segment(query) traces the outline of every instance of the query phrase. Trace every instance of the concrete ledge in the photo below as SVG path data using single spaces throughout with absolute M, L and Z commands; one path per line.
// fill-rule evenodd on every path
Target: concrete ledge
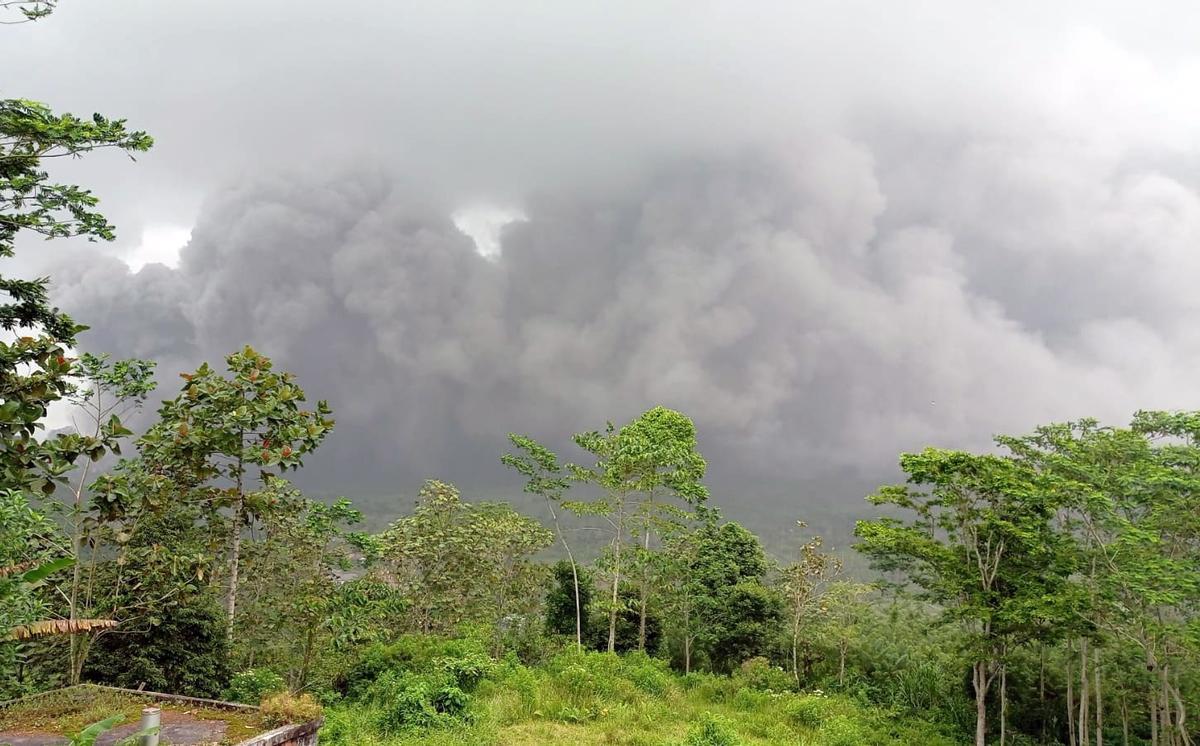
M 287 725 L 241 742 L 235 746 L 315 746 L 318 742 L 318 732 L 324 721 L 319 719 L 296 725 Z

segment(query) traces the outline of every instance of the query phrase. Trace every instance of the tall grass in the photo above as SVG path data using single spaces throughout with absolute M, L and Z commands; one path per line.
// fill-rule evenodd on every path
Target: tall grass
M 895 746 L 915 744 L 950 746 L 956 741 L 931 724 L 861 704 L 843 696 L 771 690 L 761 672 L 728 677 L 705 674 L 675 675 L 663 662 L 641 655 L 618 656 L 591 652 L 565 652 L 534 668 L 509 661 L 497 666 L 475 684 L 462 716 L 441 720 L 436 727 L 416 727 L 384 733 L 379 726 L 389 704 L 374 697 L 348 701 L 329 709 L 321 743 L 372 746 L 491 744 L 511 746 L 542 744 L 621 744 L 629 746 L 717 746 L 781 744 L 804 746 Z

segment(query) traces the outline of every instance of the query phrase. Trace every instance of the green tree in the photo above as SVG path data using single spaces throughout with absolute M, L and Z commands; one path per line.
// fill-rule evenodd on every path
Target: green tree
M 989 691 L 1003 668 L 1008 648 L 1062 613 L 1056 607 L 1062 597 L 1069 566 L 1064 566 L 1061 542 L 1050 521 L 1057 509 L 1054 494 L 1040 487 L 1032 470 L 1016 459 L 929 448 L 918 454 L 902 454 L 899 465 L 909 475 L 909 485 L 885 487 L 869 499 L 877 505 L 893 505 L 915 515 L 907 523 L 895 517 L 857 523 L 856 532 L 861 541 L 855 547 L 872 559 L 877 569 L 899 571 L 930 601 L 942 607 L 947 617 L 962 624 L 973 661 L 971 676 L 976 705 L 975 743 L 984 746 L 988 733 L 986 705 Z
M 665 536 L 664 549 L 656 566 L 660 571 L 655 580 L 661 587 L 667 613 L 667 637 L 677 647 L 685 671 L 690 672 L 697 658 L 703 656 L 711 669 L 727 673 L 748 659 L 765 655 L 783 620 L 783 598 L 764 583 L 771 564 L 756 536 L 735 522 L 721 523 L 715 510 L 702 508 L 697 512 L 701 525 L 691 530 L 681 526 Z
M 1147 702 L 1145 717 L 1152 743 L 1187 741 L 1187 702 L 1176 671 L 1193 667 L 1199 650 L 1195 631 L 1197 603 L 1200 599 L 1200 523 L 1194 507 L 1200 484 L 1199 414 L 1193 413 L 1139 412 L 1130 428 L 1103 427 L 1093 420 L 1045 426 L 1027 437 L 1002 439 L 1007 446 L 1036 467 L 1066 502 L 1060 516 L 1062 528 L 1075 541 L 1077 601 L 1068 624 L 1067 707 L 1072 739 L 1082 746 L 1102 737 L 1106 699 L 1120 714 L 1123 732 L 1130 731 L 1129 698 Z M 1101 676 L 1107 658 L 1127 663 L 1115 667 L 1116 676 Z M 1142 665 L 1126 665 L 1130 659 L 1140 659 Z
M 93 484 L 90 508 L 84 520 L 86 539 L 81 562 L 85 564 L 77 592 L 74 582 L 61 595 L 66 598 L 69 612 L 73 593 L 76 611 L 119 621 L 122 638 L 154 634 L 153 629 L 179 610 L 183 613 L 196 602 L 196 597 L 207 595 L 214 549 L 201 507 L 182 500 L 165 500 L 161 494 L 148 494 L 147 486 L 156 484 L 144 473 L 142 461 L 123 461 L 114 474 L 104 475 Z M 105 628 L 75 632 L 70 649 L 69 681 L 78 683 L 94 645 L 114 632 Z
M 823 596 L 824 588 L 841 572 L 841 560 L 821 550 L 823 543 L 822 537 L 816 536 L 800 545 L 795 562 L 781 568 L 778 581 L 778 586 L 787 604 L 790 620 L 791 664 L 794 678 L 798 686 L 800 682 L 800 657 L 801 637 L 807 625 L 811 625 L 826 612 Z M 807 525 L 798 521 L 798 526 L 803 529 Z
M 244 559 L 245 568 L 244 599 L 237 616 L 238 670 L 263 666 L 285 673 L 291 690 L 302 691 L 309 685 L 310 677 L 321 650 L 330 646 L 336 633 L 335 620 L 339 620 L 337 605 L 344 599 L 339 591 L 339 576 L 354 568 L 353 551 L 362 545 L 362 536 L 347 529 L 362 521 L 362 514 L 344 497 L 329 505 L 306 499 L 284 479 L 274 478 L 268 484 L 274 506 L 263 515 L 260 540 L 248 543 Z
M 85 328 L 49 304 L 47 278 L 25 279 L 0 274 L 0 292 L 7 296 L 0 304 L 0 327 L 14 335 L 12 339 L 0 341 L 0 484 L 49 495 L 83 454 L 97 459 L 109 444 L 107 428 L 96 435 L 62 434 L 47 438 L 38 437 L 50 404 L 67 396 L 72 389 L 73 363 L 67 352 Z M 54 158 L 80 157 L 94 150 L 112 148 L 131 154 L 148 150 L 153 140 L 143 132 L 127 130 L 124 120 L 113 120 L 97 114 L 86 120 L 69 114 L 55 114 L 44 104 L 22 99 L 0 99 L 0 258 L 13 257 L 20 234 L 39 234 L 47 238 L 85 237 L 91 240 L 113 240 L 115 230 L 95 208 L 99 200 L 87 189 L 53 181 L 43 163 Z M 33 20 L 50 11 L 51 3 L 20 3 L 7 9 L 22 11 L 22 18 Z
M 649 410 L 617 431 L 610 422 L 604 433 L 593 431 L 573 436 L 577 445 L 594 457 L 593 465 L 585 467 L 571 466 L 576 479 L 594 484 L 603 491 L 603 498 L 587 507 L 573 503 L 577 510 L 603 515 L 613 531 L 607 563 L 610 575 L 609 620 L 609 653 L 615 650 L 617 620 L 621 605 L 619 597 L 625 536 L 632 522 L 643 538 L 642 555 L 649 554 L 652 537 L 665 522 L 679 519 L 685 514 L 678 503 L 688 506 L 701 505 L 708 497 L 707 489 L 702 483 L 707 464 L 697 451 L 695 425 L 684 414 L 659 406 Z M 651 561 L 644 556 L 637 560 L 642 569 L 638 591 L 639 649 L 644 650 L 647 606 L 650 593 Z
M 541 581 L 539 569 L 531 561 L 532 556 L 553 543 L 553 534 L 536 521 L 513 511 L 510 506 L 498 504 L 472 504 L 463 501 L 457 487 L 431 479 L 421 488 L 414 513 L 394 522 L 382 536 L 382 560 L 375 572 L 411 600 L 410 627 L 422 633 L 446 633 L 463 623 L 487 623 L 499 640 L 500 628 L 507 616 L 531 613 Z
M 766 654 L 771 640 L 776 636 L 784 618 L 784 606 L 782 597 L 765 583 L 770 563 L 757 537 L 741 525 L 732 522 L 718 524 L 714 518 L 699 529 L 699 553 L 701 561 L 696 570 L 704 592 L 701 598 L 701 617 L 705 626 L 706 652 L 713 670 L 728 673 L 745 661 Z
M 0 484 L 39 495 L 52 493 L 83 455 L 95 461 L 128 432 L 115 416 L 106 419 L 92 433 L 66 433 L 40 437 L 49 406 L 75 391 L 72 375 L 76 372 L 68 352 L 84 328 L 49 303 L 48 278 L 26 279 L 0 273 L 0 327 L 13 336 L 0 342 Z M 143 132 L 126 129 L 125 121 L 94 114 L 88 120 L 69 114 L 56 114 L 44 104 L 24 99 L 0 99 L 0 259 L 14 256 L 19 238 L 27 233 L 50 238 L 84 237 L 90 240 L 114 240 L 114 229 L 96 209 L 99 200 L 87 189 L 53 180 L 44 165 L 53 159 L 79 157 L 99 149 L 116 149 L 131 155 L 149 150 L 153 140 Z M 0 25 L 44 19 L 54 8 L 57 0 L 15 0 L 0 5 Z M 39 630 L 69 631 L 105 627 L 109 621 L 84 620 L 72 613 L 69 619 L 43 623 Z
M 314 409 L 302 409 L 306 397 L 290 372 L 276 373 L 270 360 L 248 346 L 226 358 L 227 377 L 205 364 L 192 373 L 182 375 L 185 382 L 179 396 L 161 404 L 158 423 L 138 441 L 145 469 L 164 489 L 192 491 L 190 499 L 211 509 L 226 508 L 230 511 L 227 533 L 225 576 L 226 580 L 227 635 L 232 643 L 237 606 L 242 534 L 246 527 L 276 506 L 269 480 L 303 465 L 302 457 L 318 447 L 334 425 L 327 402 L 318 401 Z M 258 490 L 252 489 L 251 469 L 258 471 Z
M 559 462 L 556 454 L 538 442 L 527 436 L 510 433 L 509 438 L 517 452 L 506 454 L 500 458 L 502 462 L 526 478 L 525 492 L 541 496 L 551 517 L 554 533 L 567 555 L 572 579 L 576 645 L 577 651 L 582 650 L 586 612 L 584 598 L 585 592 L 590 602 L 591 589 L 582 590 L 580 580 L 580 569 L 560 521 L 557 505 L 561 505 L 565 494 L 570 485 L 570 480 L 565 469 Z
M 225 634 L 224 613 L 217 598 L 207 592 L 194 595 L 172 607 L 158 619 L 159 624 L 139 626 L 107 635 L 98 639 L 86 661 L 83 678 L 115 686 L 208 698 L 220 698 L 230 676 L 230 658 Z
M 120 423 L 127 415 L 141 407 L 155 386 L 153 375 L 155 363 L 137 359 L 110 361 L 109 356 L 84 353 L 79 360 L 69 400 L 75 408 L 75 418 L 84 418 L 83 424 L 76 423 L 76 429 L 82 435 L 97 441 L 106 440 L 114 453 L 120 454 L 120 438 L 133 434 Z M 84 500 L 91 466 L 97 460 L 95 456 L 84 462 L 76 481 L 67 522 L 71 532 L 71 556 L 74 562 L 67 602 L 67 618 L 73 622 L 82 617 L 95 617 L 100 615 L 96 609 L 85 609 L 82 596 L 85 567 L 96 562 L 101 553 L 109 548 L 91 531 L 99 525 Z M 69 683 L 78 684 L 88 641 L 77 635 L 72 635 L 68 659 Z
M 704 559 L 701 554 L 704 548 L 698 531 L 682 529 L 668 533 L 664 537 L 664 545 L 658 562 L 660 570 L 659 576 L 667 622 L 666 636 L 674 658 L 676 649 L 685 673 L 691 673 L 695 651 L 706 630 L 702 614 L 707 590 L 698 571 Z

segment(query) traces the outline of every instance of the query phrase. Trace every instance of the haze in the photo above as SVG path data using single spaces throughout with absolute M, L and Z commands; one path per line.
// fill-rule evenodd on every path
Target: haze
M 120 233 L 115 245 L 31 243 L 18 261 L 54 277 L 55 301 L 94 328 L 83 339 L 89 349 L 158 359 L 165 397 L 178 386 L 174 375 L 250 342 L 334 407 L 338 428 L 303 477 L 316 492 L 382 496 L 413 493 L 423 478 L 451 479 L 478 496 L 514 494 L 520 483 L 497 463 L 508 431 L 528 432 L 569 452 L 567 436 L 663 403 L 695 418 L 719 505 L 753 526 L 860 509 L 864 492 L 892 475 L 897 453 L 929 445 L 986 448 L 989 435 L 1087 415 L 1121 423 L 1136 409 L 1200 407 L 1194 379 L 1200 357 L 1200 251 L 1200 56 L 1193 51 L 1200 7 L 1190 3 L 847 3 L 531 3 L 118 2 L 65 4 L 50 20 L 7 31 L 0 59 L 26 61 L 11 95 L 44 99 L 58 110 L 119 115 L 156 136 L 157 146 L 137 164 L 109 155 L 64 165 L 70 179 L 93 187 Z

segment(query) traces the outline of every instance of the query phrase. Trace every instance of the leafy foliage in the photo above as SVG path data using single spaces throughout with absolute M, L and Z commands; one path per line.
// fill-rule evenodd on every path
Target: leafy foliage
M 128 433 L 117 423 L 107 423 L 99 437 L 64 434 L 48 438 L 36 438 L 50 404 L 67 396 L 72 390 L 73 363 L 67 351 L 84 328 L 49 304 L 46 278 L 29 280 L 0 275 L 0 292 L 6 296 L 0 307 L 0 328 L 16 334 L 13 340 L 0 341 L 0 484 L 41 494 L 54 491 L 80 456 L 100 457 L 115 438 Z M 114 229 L 95 208 L 99 200 L 87 189 L 52 181 L 42 162 L 55 157 L 79 157 L 96 149 L 113 148 L 132 154 L 150 149 L 153 140 L 143 132 L 127 130 L 124 120 L 113 120 L 97 114 L 90 119 L 56 114 L 43 104 L 23 99 L 0 99 L 0 258 L 14 256 L 18 234 L 29 232 L 51 238 L 83 236 L 93 240 L 113 240 Z M 48 13 L 53 4 L 30 2 L 17 5 L 26 20 L 33 20 Z
M 218 698 L 225 690 L 230 678 L 229 652 L 224 635 L 224 617 L 215 599 L 209 595 L 201 595 L 173 607 L 170 613 L 157 618 L 157 623 L 100 637 L 93 646 L 84 669 L 84 676 L 93 681 L 126 688 L 175 693 L 197 697 Z
M 230 701 L 249 704 L 255 704 L 260 702 L 268 695 L 287 690 L 287 686 L 282 676 L 267 668 L 256 668 L 238 672 L 233 675 L 223 697 Z
M 431 480 L 422 487 L 414 513 L 395 522 L 383 535 L 383 563 L 379 569 L 380 577 L 397 587 L 413 603 L 409 616 L 411 629 L 423 632 L 446 632 L 465 622 L 482 622 L 499 631 L 501 623 L 530 615 L 535 610 L 541 571 L 529 559 L 552 542 L 554 536 L 538 523 L 501 504 L 471 504 L 463 501 L 457 489 L 446 483 Z

